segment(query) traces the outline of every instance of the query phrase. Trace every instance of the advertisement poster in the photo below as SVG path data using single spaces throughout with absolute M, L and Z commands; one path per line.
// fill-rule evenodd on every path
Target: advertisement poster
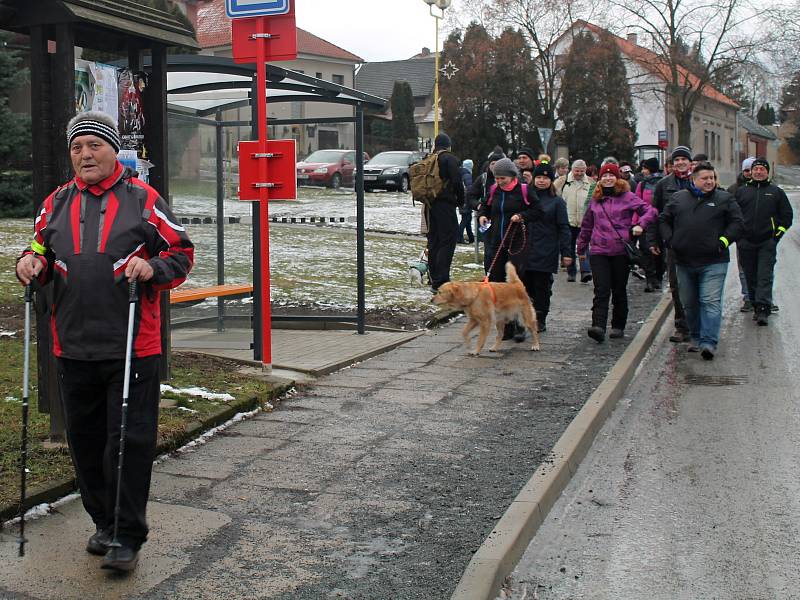
M 129 70 L 123 70 L 118 72 L 118 88 L 119 96 L 118 113 L 119 121 L 118 125 L 122 143 L 122 148 L 134 150 L 143 158 L 144 142 L 144 130 L 145 122 L 143 110 L 142 94 L 146 85 L 145 75 L 141 73 L 134 73 Z
M 91 110 L 102 112 L 110 116 L 117 123 L 119 115 L 118 106 L 119 106 L 117 80 L 117 69 L 112 66 L 78 59 L 75 63 L 75 86 L 76 112 L 82 112 Z

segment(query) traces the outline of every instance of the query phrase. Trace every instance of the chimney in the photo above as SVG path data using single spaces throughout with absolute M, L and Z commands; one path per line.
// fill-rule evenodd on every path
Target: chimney
M 431 54 L 431 50 L 427 47 L 423 47 L 421 52 L 421 56 L 426 57 L 430 55 Z
M 633 44 L 634 45 L 638 45 L 638 37 L 637 33 L 633 32 L 634 33 L 628 33 L 627 36 L 627 41 Z

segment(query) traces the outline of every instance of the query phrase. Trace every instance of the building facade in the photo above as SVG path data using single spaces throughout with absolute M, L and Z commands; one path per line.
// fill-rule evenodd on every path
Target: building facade
M 650 50 L 639 45 L 636 34 L 621 38 L 594 24 L 579 19 L 555 44 L 556 55 L 566 58 L 573 38 L 584 31 L 596 36 L 607 34 L 614 40 L 622 56 L 637 118 L 636 161 L 656 156 L 662 163 L 671 148 L 678 145 L 678 127 L 668 90 L 667 82 L 663 74 L 663 60 Z M 696 105 L 692 115 L 691 148 L 693 153 L 705 153 L 717 169 L 722 182 L 730 182 L 734 180 L 739 169 L 740 155 L 743 151 L 739 143 L 739 129 L 737 124 L 738 104 L 711 86 L 705 86 L 701 98 Z M 683 75 L 691 82 L 694 76 L 687 72 Z

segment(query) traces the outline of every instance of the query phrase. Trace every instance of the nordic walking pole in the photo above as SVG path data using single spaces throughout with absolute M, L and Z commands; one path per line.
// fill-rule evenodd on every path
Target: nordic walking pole
M 28 437 L 29 407 L 29 385 L 31 317 L 32 286 L 29 284 L 25 286 L 25 325 L 23 383 L 22 414 L 22 432 L 20 466 L 20 501 L 19 506 L 20 520 L 19 549 L 19 556 L 24 557 L 26 540 L 24 535 L 25 521 L 25 513 L 27 469 Z
M 137 291 L 137 282 L 133 279 L 129 284 L 129 312 L 126 345 L 126 352 L 121 413 L 120 435 L 118 459 L 116 496 L 115 500 L 113 537 L 110 548 L 121 548 L 118 538 L 122 475 L 123 469 L 128 402 L 129 396 L 131 361 L 132 356 L 133 334 L 136 304 L 138 300 Z

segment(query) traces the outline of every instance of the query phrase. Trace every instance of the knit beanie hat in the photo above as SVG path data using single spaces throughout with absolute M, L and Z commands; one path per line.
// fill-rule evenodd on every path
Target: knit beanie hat
M 434 146 L 435 148 L 444 149 L 449 149 L 452 145 L 450 137 L 446 133 L 442 132 L 437 135 L 435 139 Z
M 517 152 L 517 159 L 522 155 L 528 156 L 532 161 L 535 160 L 536 154 L 531 148 L 523 146 Z
M 505 157 L 498 160 L 493 167 L 493 171 L 495 178 L 500 177 L 519 177 L 519 172 L 515 164 L 509 158 Z
M 618 165 L 611 163 L 607 163 L 602 165 L 599 172 L 598 177 L 602 177 L 605 173 L 610 172 L 620 179 L 620 171 Z
M 104 140 L 111 145 L 116 153 L 120 152 L 121 145 L 120 136 L 116 125 L 112 119 L 106 114 L 96 111 L 83 112 L 78 114 L 69 121 L 67 128 L 68 147 L 75 138 L 85 135 L 94 135 Z
M 547 162 L 540 162 L 535 168 L 533 172 L 533 177 L 542 176 L 548 177 L 551 181 L 556 179 L 554 170 L 552 166 Z
M 770 167 L 769 163 L 767 159 L 763 157 L 758 157 L 753 161 L 751 166 L 751 170 L 756 166 L 762 166 L 766 168 L 766 169 L 768 173 L 770 171 Z
M 648 169 L 652 173 L 659 172 L 660 168 L 659 160 L 655 157 L 651 157 L 643 161 L 643 166 Z
M 672 160 L 675 160 L 676 158 L 683 157 L 689 160 L 692 160 L 691 151 L 688 147 L 684 146 L 678 146 L 673 149 L 671 156 Z
M 743 161 L 741 165 L 741 170 L 743 171 L 747 170 L 751 170 L 753 164 L 756 159 L 757 158 L 752 156 L 743 160 Z
M 699 153 L 695 155 L 694 155 L 691 160 L 698 163 L 702 162 L 706 162 L 709 160 L 707 155 L 703 153 Z

